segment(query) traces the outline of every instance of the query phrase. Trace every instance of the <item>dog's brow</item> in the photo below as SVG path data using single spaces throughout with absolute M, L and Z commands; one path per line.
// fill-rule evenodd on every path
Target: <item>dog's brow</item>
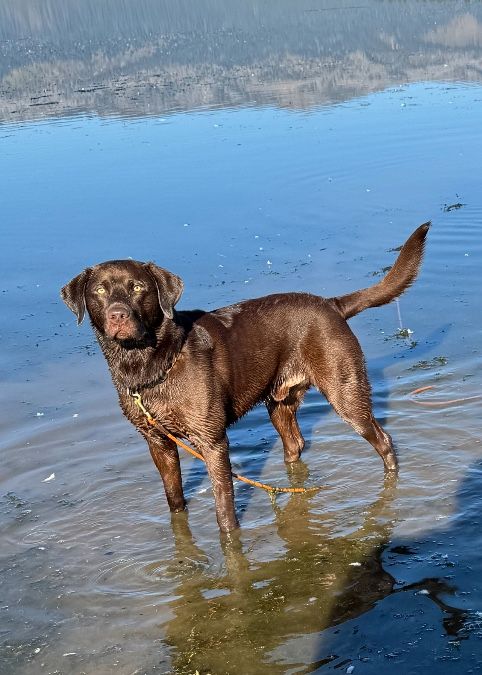
M 131 278 L 131 276 L 127 270 L 113 270 L 99 274 L 98 278 L 98 282 L 103 283 L 108 283 L 112 285 L 115 285 L 127 283 Z

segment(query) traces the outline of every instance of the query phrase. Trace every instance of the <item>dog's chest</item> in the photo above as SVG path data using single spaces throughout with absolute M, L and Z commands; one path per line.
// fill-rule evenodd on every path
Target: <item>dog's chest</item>
M 189 431 L 189 426 L 184 419 L 184 415 L 179 415 L 178 407 L 173 405 L 169 398 L 164 396 L 157 389 L 149 392 L 141 392 L 140 398 L 128 392 L 124 394 L 119 395 L 120 406 L 124 414 L 131 423 L 143 434 L 152 434 L 156 429 L 157 423 L 157 430 L 162 432 L 163 428 L 174 434 L 183 435 Z

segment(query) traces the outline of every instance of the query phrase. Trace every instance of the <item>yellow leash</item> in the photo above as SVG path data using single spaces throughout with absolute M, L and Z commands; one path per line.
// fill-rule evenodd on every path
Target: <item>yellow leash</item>
M 433 385 L 423 386 L 412 391 L 408 394 L 409 400 L 421 406 L 430 407 L 440 407 L 462 403 L 469 401 L 481 399 L 482 397 L 481 395 L 477 395 L 466 397 L 447 400 L 437 400 L 427 401 L 419 400 L 415 397 L 419 394 L 425 391 L 431 390 L 435 388 Z
M 171 434 L 160 424 L 158 423 L 144 406 L 140 393 L 136 392 L 130 392 L 135 404 L 142 412 L 151 426 L 156 427 L 167 437 L 190 454 L 204 462 L 206 462 L 202 455 L 194 450 L 182 441 Z M 236 479 L 247 484 L 264 489 L 271 494 L 276 493 L 306 493 L 318 491 L 327 486 L 307 488 L 283 487 L 276 487 L 250 479 L 239 474 L 232 472 L 232 476 Z

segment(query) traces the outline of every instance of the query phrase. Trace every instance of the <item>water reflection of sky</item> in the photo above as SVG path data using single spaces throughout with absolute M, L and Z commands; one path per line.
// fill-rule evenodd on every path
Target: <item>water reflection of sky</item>
M 189 278 L 191 262 L 196 261 L 196 276 L 219 281 L 231 276 L 245 282 L 237 269 L 240 250 L 256 257 L 250 279 L 261 271 L 271 257 L 271 271 L 282 271 L 280 258 L 290 254 L 293 233 L 303 239 L 314 256 L 319 256 L 320 240 L 337 223 L 337 245 L 343 248 L 355 236 L 401 217 L 404 223 L 416 223 L 436 215 L 447 202 L 476 189 L 481 135 L 477 103 L 480 93 L 476 86 L 431 85 L 422 83 L 354 100 L 346 105 L 297 113 L 268 108 L 216 111 L 140 121 L 112 120 L 108 123 L 94 117 L 66 118 L 63 122 L 4 127 L 0 160 L 2 176 L 2 214 L 11 247 L 16 247 L 15 261 L 7 254 L 3 274 L 14 277 L 26 261 L 45 273 L 39 253 L 58 255 L 68 268 L 92 263 L 93 251 L 98 259 L 122 257 L 155 258 L 159 263 L 174 264 Z M 60 254 L 68 244 L 72 258 L 65 260 Z

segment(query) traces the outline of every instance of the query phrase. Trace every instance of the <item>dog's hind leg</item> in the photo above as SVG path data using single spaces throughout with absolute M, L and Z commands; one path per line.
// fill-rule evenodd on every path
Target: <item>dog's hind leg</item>
M 338 382 L 336 387 L 325 386 L 320 389 L 337 413 L 358 433 L 370 443 L 381 457 L 387 471 L 396 471 L 398 464 L 390 435 L 386 433 L 373 416 L 370 397 L 370 390 L 366 374 L 362 378 L 358 372 L 355 380 L 349 379 L 341 384 Z
M 281 401 L 277 401 L 270 397 L 266 403 L 271 422 L 282 439 L 284 451 L 284 458 L 285 462 L 290 463 L 298 460 L 304 447 L 304 440 L 299 427 L 296 417 L 296 412 L 308 387 L 304 386 L 302 387 L 293 387 L 289 392 L 287 397 Z
M 359 343 L 351 331 L 344 331 L 342 342 L 335 344 L 330 354 L 330 359 L 324 361 L 324 367 L 316 363 L 313 372 L 314 383 L 317 387 L 326 397 L 337 413 L 358 433 L 370 443 L 381 457 L 387 471 L 393 471 L 397 469 L 397 460 L 390 436 L 382 428 L 373 416 L 371 400 L 371 390 L 367 375 L 363 356 Z
M 165 492 L 169 507 L 172 512 L 176 512 L 184 510 L 186 504 L 184 498 L 181 473 L 178 450 L 176 444 L 172 441 L 164 437 L 160 438 L 155 438 L 146 434 L 145 436 L 153 460 L 161 476 L 164 486 Z

